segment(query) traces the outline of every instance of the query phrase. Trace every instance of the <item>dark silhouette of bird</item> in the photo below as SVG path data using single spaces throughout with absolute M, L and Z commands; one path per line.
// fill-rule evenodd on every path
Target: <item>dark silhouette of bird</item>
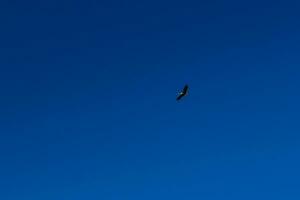
M 183 97 L 187 95 L 189 87 L 188 85 L 185 85 L 181 92 L 179 94 L 176 99 L 178 101 Z

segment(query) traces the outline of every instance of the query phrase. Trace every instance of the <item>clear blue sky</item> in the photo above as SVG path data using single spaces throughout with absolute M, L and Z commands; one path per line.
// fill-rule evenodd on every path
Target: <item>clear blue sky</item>
M 299 125 L 300 101 L 300 2 L 294 1 L 223 0 L 205 1 L 138 0 L 120 1 L 99 1 L 59 0 L 39 1 L 35 0 L 0 2 L 0 178 L 0 200 L 7 200 L 142 200 L 164 199 L 209 200 L 256 200 L 300 200 L 300 129 Z M 190 86 L 190 94 L 180 103 L 175 101 L 176 94 L 187 82 Z

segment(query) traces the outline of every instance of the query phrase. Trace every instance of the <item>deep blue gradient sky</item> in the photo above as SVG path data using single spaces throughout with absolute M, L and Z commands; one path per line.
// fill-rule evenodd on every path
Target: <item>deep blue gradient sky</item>
M 287 0 L 279 2 L 258 0 L 244 1 L 233 0 L 195 1 L 158 0 L 146 1 L 137 0 L 104 2 L 100 1 L 59 0 L 43 1 L 0 1 L 1 32 L 0 36 L 0 200 L 7 200 L 148 200 L 159 199 L 188 200 L 254 200 L 300 200 L 300 129 L 299 125 L 300 101 L 300 2 Z M 175 101 L 176 93 L 187 82 L 190 86 L 190 95 L 179 103 Z

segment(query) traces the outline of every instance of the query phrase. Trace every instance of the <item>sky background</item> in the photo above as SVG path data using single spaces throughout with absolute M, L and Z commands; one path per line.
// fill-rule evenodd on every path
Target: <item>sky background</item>
M 278 200 L 300 200 L 300 129 L 299 125 L 300 101 L 300 1 L 231 0 L 195 1 L 160 0 L 98 1 L 94 0 L 4 1 L 0 2 L 0 200 L 7 200 L 142 200 L 164 199 L 183 200 L 218 200 L 222 199 L 235 200 Z M 190 94 L 180 102 L 175 101 L 177 93 L 187 82 L 190 86 Z

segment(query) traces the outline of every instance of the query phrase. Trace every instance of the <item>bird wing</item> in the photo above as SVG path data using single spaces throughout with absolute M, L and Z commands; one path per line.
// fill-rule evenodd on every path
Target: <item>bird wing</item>
M 185 94 L 182 90 L 177 97 L 177 100 L 179 100 L 184 96 L 186 95 L 186 92 Z
M 183 93 L 185 94 L 186 93 L 188 89 L 188 85 L 185 85 L 182 92 Z
M 176 99 L 177 101 L 181 99 L 184 95 L 185 94 L 180 93 L 177 97 Z

